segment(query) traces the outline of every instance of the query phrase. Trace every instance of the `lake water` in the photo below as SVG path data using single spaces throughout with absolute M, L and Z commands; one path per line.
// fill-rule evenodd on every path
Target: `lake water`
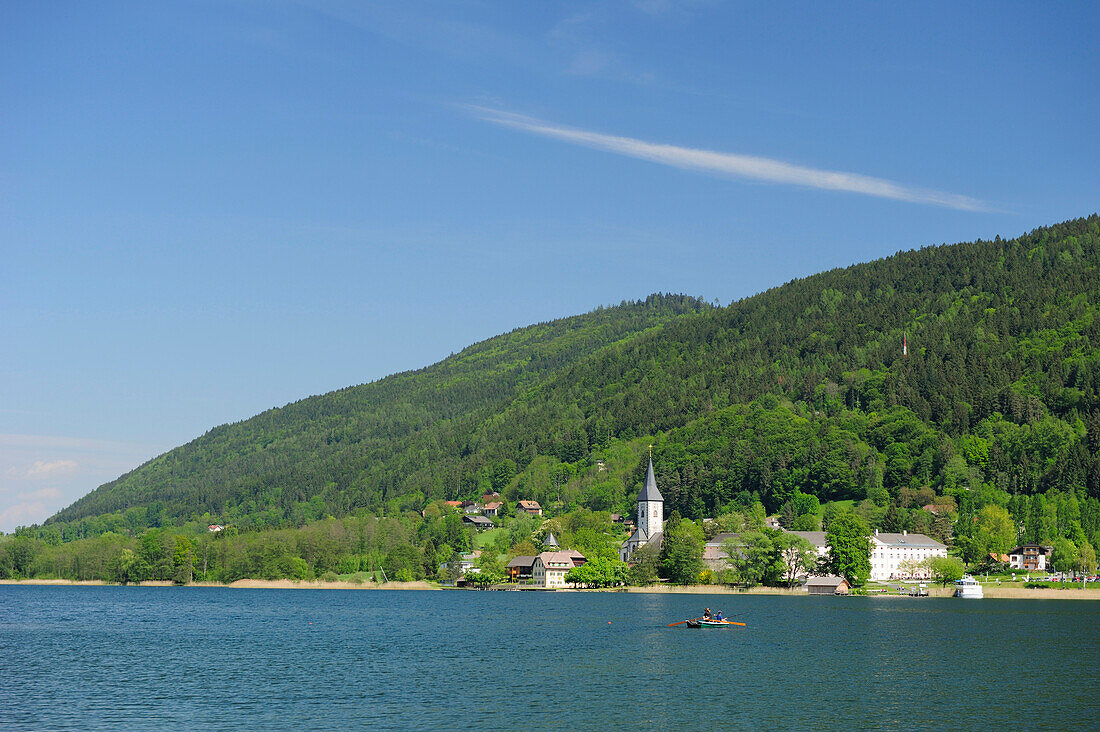
M 671 595 L 609 593 L 443 592 L 96 587 L 0 586 L 0 726 L 22 729 L 275 729 L 413 728 L 484 729 L 967 728 L 1096 729 L 1100 722 L 1100 602 L 1054 601 Z M 706 630 L 666 627 L 668 623 L 697 615 L 705 605 L 742 618 L 749 626 Z

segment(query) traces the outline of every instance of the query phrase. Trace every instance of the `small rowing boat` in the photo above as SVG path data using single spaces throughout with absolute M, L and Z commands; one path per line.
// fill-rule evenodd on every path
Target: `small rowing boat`
M 700 619 L 688 620 L 686 625 L 690 628 L 703 628 L 733 626 L 746 626 L 745 623 L 726 620 Z

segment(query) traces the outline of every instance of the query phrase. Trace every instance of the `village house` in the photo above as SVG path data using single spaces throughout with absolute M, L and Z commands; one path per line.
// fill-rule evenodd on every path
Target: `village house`
M 449 500 L 444 503 L 453 508 L 458 509 L 462 507 L 462 502 L 455 500 Z
M 542 508 L 537 501 L 529 500 L 520 500 L 517 504 L 516 514 L 525 513 L 534 516 L 542 516 Z
M 532 566 L 532 577 L 535 585 L 547 588 L 562 588 L 566 587 L 565 576 L 569 570 L 584 563 L 584 556 L 574 551 L 558 551 L 554 552 L 543 552 L 536 557 Z
M 470 514 L 477 514 L 481 512 L 481 506 L 478 502 L 474 501 L 466 501 L 462 502 L 463 513 Z
M 503 507 L 503 503 L 498 501 L 492 501 L 494 502 L 489 502 L 483 505 L 482 510 L 483 515 L 490 516 L 498 516 L 500 511 Z
M 730 543 L 739 547 L 741 534 L 737 533 L 720 533 L 705 543 L 702 560 L 705 566 L 712 571 L 718 571 L 730 568 L 730 557 L 725 546 Z
M 479 531 L 495 528 L 495 524 L 486 517 L 478 515 L 479 516 L 463 515 L 463 523 L 472 526 Z
M 476 566 L 481 554 L 480 549 L 473 552 L 461 555 L 459 566 L 461 575 L 480 573 L 480 567 Z M 449 562 L 443 562 L 439 566 L 446 571 L 449 567 Z
M 495 491 L 489 493 L 483 494 L 479 500 L 483 503 L 487 503 L 495 501 L 500 498 L 500 493 Z
M 1049 564 L 1049 557 L 1054 547 L 1035 544 L 1026 544 L 1015 547 L 1008 552 L 1008 563 L 1011 569 L 1029 571 L 1047 571 Z
M 223 531 L 226 527 L 223 525 L 216 524 L 212 524 L 208 526 L 208 532 L 215 533 Z
M 947 557 L 947 549 L 945 545 L 923 534 L 911 534 L 904 530 L 901 534 L 875 531 L 871 538 L 872 549 L 870 557 L 871 568 L 870 579 L 877 581 L 893 579 L 928 579 L 932 575 L 926 564 L 917 568 L 917 563 L 935 557 Z
M 821 558 L 828 556 L 828 547 L 825 540 L 825 531 L 788 531 L 787 533 L 797 536 L 807 541 L 814 549 L 818 557 Z

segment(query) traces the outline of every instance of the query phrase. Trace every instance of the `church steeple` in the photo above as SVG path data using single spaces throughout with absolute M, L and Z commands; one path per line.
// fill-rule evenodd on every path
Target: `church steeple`
M 655 478 L 652 460 L 652 456 L 649 461 L 645 483 L 637 501 L 637 526 L 647 540 L 657 533 L 663 531 L 664 516 L 663 511 L 663 498 L 658 489 Z
M 645 483 L 643 489 L 638 498 L 638 502 L 649 501 L 658 501 L 663 503 L 663 497 L 657 488 L 654 472 L 652 458 L 650 458 Z

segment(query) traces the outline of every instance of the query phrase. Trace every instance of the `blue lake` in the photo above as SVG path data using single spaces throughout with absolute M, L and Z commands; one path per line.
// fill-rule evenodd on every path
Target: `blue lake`
M 211 728 L 216 729 L 324 729 L 369 728 L 479 729 L 972 728 L 1095 729 L 1100 723 L 1100 602 L 1051 601 L 676 595 L 605 593 L 434 592 L 177 588 L 0 586 L 0 727 L 27 729 Z M 705 604 L 748 622 L 745 628 L 695 630 L 666 624 L 699 614 Z

